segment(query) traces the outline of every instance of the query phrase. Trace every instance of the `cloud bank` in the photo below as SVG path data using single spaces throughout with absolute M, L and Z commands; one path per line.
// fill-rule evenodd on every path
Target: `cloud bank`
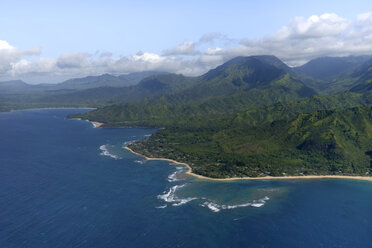
M 311 59 L 322 56 L 340 56 L 372 54 L 372 12 L 358 15 L 352 22 L 333 13 L 327 13 L 320 15 L 313 15 L 309 17 L 296 17 L 274 34 L 264 37 L 253 39 L 232 39 L 223 34 L 217 32 L 205 34 L 196 41 L 186 41 L 172 48 L 165 49 L 162 53 L 140 52 L 130 56 L 122 56 L 116 57 L 109 52 L 91 54 L 80 52 L 62 54 L 56 58 L 43 58 L 40 48 L 34 48 L 22 51 L 14 47 L 5 40 L 0 40 L 0 79 L 7 78 L 35 78 L 51 82 L 55 78 L 67 78 L 101 74 L 105 73 L 122 74 L 139 71 L 150 70 L 166 71 L 188 75 L 199 75 L 236 56 L 243 56 L 269 54 L 275 55 L 291 66 L 301 65 Z

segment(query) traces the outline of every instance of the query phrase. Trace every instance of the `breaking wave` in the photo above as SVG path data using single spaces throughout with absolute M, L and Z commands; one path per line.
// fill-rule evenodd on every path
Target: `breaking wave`
M 219 212 L 222 210 L 230 210 L 238 208 L 251 207 L 259 208 L 265 205 L 265 203 L 271 199 L 267 196 L 257 200 L 252 200 L 248 202 L 233 205 L 223 204 L 219 204 L 214 200 L 212 200 L 206 197 L 191 197 L 181 198 L 175 194 L 176 192 L 187 185 L 187 183 L 175 185 L 169 188 L 169 190 L 164 191 L 163 194 L 158 195 L 157 198 L 165 202 L 166 204 L 155 207 L 158 208 L 165 208 L 169 206 L 173 206 L 175 207 L 180 206 L 192 201 L 197 200 L 200 202 L 199 206 L 207 208 L 214 212 Z M 184 167 L 177 165 L 175 171 L 168 176 L 167 180 L 172 183 L 179 181 L 186 179 L 178 176 L 185 172 Z M 140 160 L 134 161 L 138 163 L 144 163 Z
M 142 136 L 134 136 L 130 137 L 135 139 L 132 140 L 126 141 L 123 143 L 124 148 L 125 147 L 139 140 L 139 139 L 146 138 L 150 137 L 152 134 L 146 134 Z
M 127 141 L 123 143 L 124 148 L 125 147 L 136 141 L 137 140 L 129 140 L 131 141 Z
M 206 201 L 203 203 L 199 205 L 203 207 L 208 207 L 210 210 L 214 212 L 218 212 L 222 210 L 226 210 L 238 208 L 247 207 L 262 207 L 269 199 L 269 197 L 265 196 L 264 198 L 257 200 L 253 200 L 252 202 L 242 203 L 244 204 L 230 205 L 221 205 L 211 201 Z
M 200 198 L 196 197 L 179 198 L 176 195 L 177 190 L 186 186 L 188 184 L 184 184 L 180 185 L 176 185 L 171 187 L 168 191 L 164 191 L 163 194 L 157 196 L 159 199 L 171 204 L 173 206 L 177 207 L 185 204 L 191 201 L 196 200 L 204 200 L 204 202 L 200 204 L 200 206 L 209 208 L 212 212 L 219 212 L 222 210 L 229 210 L 238 208 L 249 207 L 254 207 L 258 208 L 264 206 L 265 204 L 270 198 L 266 196 L 260 199 L 240 204 L 232 205 L 219 204 L 207 198 L 203 197 Z M 167 204 L 156 208 L 164 208 L 168 206 Z
M 101 151 L 100 155 L 105 156 L 107 156 L 117 160 L 117 159 L 121 159 L 120 157 L 114 154 L 110 153 L 108 149 L 108 145 L 101 145 L 99 148 Z
M 184 180 L 177 177 L 180 173 L 183 173 L 183 168 L 181 167 L 176 167 L 177 170 L 168 176 L 168 181 L 171 182 L 175 182 L 177 181 Z
M 187 184 L 182 184 L 184 185 L 176 185 L 170 188 L 169 191 L 164 191 L 162 195 L 158 195 L 158 199 L 164 200 L 164 201 L 168 203 L 172 203 L 172 206 L 180 206 L 198 198 L 194 197 L 182 198 L 178 198 L 175 194 L 178 189 L 182 188 Z

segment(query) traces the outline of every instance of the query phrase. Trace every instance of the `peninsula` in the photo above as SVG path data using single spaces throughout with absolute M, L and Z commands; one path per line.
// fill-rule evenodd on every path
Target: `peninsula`
M 371 79 L 372 60 L 369 56 L 351 58 L 347 57 L 328 60 L 328 67 L 336 67 L 341 63 L 348 63 L 351 67 L 341 69 L 330 78 L 319 78 L 314 70 L 325 67 L 313 65 L 323 60 L 315 60 L 300 68 L 291 68 L 274 56 L 252 56 L 235 58 L 196 78 L 170 74 L 156 75 L 143 79 L 134 91 L 151 92 L 152 96 L 129 103 L 102 107 L 85 114 L 70 115 L 73 117 L 103 123 L 107 127 L 155 127 L 160 129 L 150 137 L 132 144 L 128 147 L 137 153 L 154 158 L 166 158 L 188 164 L 195 174 L 211 178 L 248 178 L 307 176 L 329 175 L 333 177 L 350 176 L 372 176 L 372 94 Z M 158 90 L 159 96 L 154 95 L 154 89 Z
M 248 180 L 271 180 L 284 179 L 291 180 L 298 179 L 350 179 L 355 180 L 372 181 L 372 176 L 354 176 L 332 175 L 325 175 L 291 176 L 281 176 L 273 177 L 275 176 L 252 177 L 242 177 L 220 178 L 214 178 L 200 175 L 192 172 L 192 168 L 189 164 L 181 162 L 166 158 L 154 158 L 143 155 L 134 151 L 128 147 L 123 147 L 123 148 L 136 155 L 144 158 L 149 161 L 154 160 L 158 160 L 171 162 L 171 163 L 185 166 L 188 170 L 187 169 L 186 174 L 187 174 L 200 179 L 216 181 L 225 181 Z

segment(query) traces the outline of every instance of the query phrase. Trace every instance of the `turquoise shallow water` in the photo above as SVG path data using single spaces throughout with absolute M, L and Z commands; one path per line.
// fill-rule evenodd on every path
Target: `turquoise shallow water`
M 83 110 L 40 110 L 18 111 L 0 114 L 0 247 L 370 247 L 372 240 L 372 183 L 352 180 L 299 180 L 212 182 L 191 178 L 182 173 L 185 168 L 162 161 L 146 161 L 121 148 L 126 142 L 144 138 L 156 130 L 150 129 L 109 129 L 93 128 L 89 122 L 65 119 L 66 114 Z

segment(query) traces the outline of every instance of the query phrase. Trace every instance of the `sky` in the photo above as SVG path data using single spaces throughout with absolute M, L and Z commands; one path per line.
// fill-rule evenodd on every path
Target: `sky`
M 311 59 L 323 56 L 340 56 L 372 54 L 372 1 L 365 0 L 343 1 L 311 0 L 313 1 L 271 0 L 252 1 L 248 0 L 212 1 L 208 0 L 168 1 L 123 1 L 107 0 L 103 1 L 89 0 L 62 1 L 4 0 L 0 2 L 0 80 L 21 79 L 30 83 L 55 83 L 69 78 L 108 73 L 115 74 L 124 74 L 137 71 L 154 70 L 178 73 L 192 76 L 199 75 L 236 56 L 243 56 L 269 54 L 275 55 L 291 66 L 301 65 Z

